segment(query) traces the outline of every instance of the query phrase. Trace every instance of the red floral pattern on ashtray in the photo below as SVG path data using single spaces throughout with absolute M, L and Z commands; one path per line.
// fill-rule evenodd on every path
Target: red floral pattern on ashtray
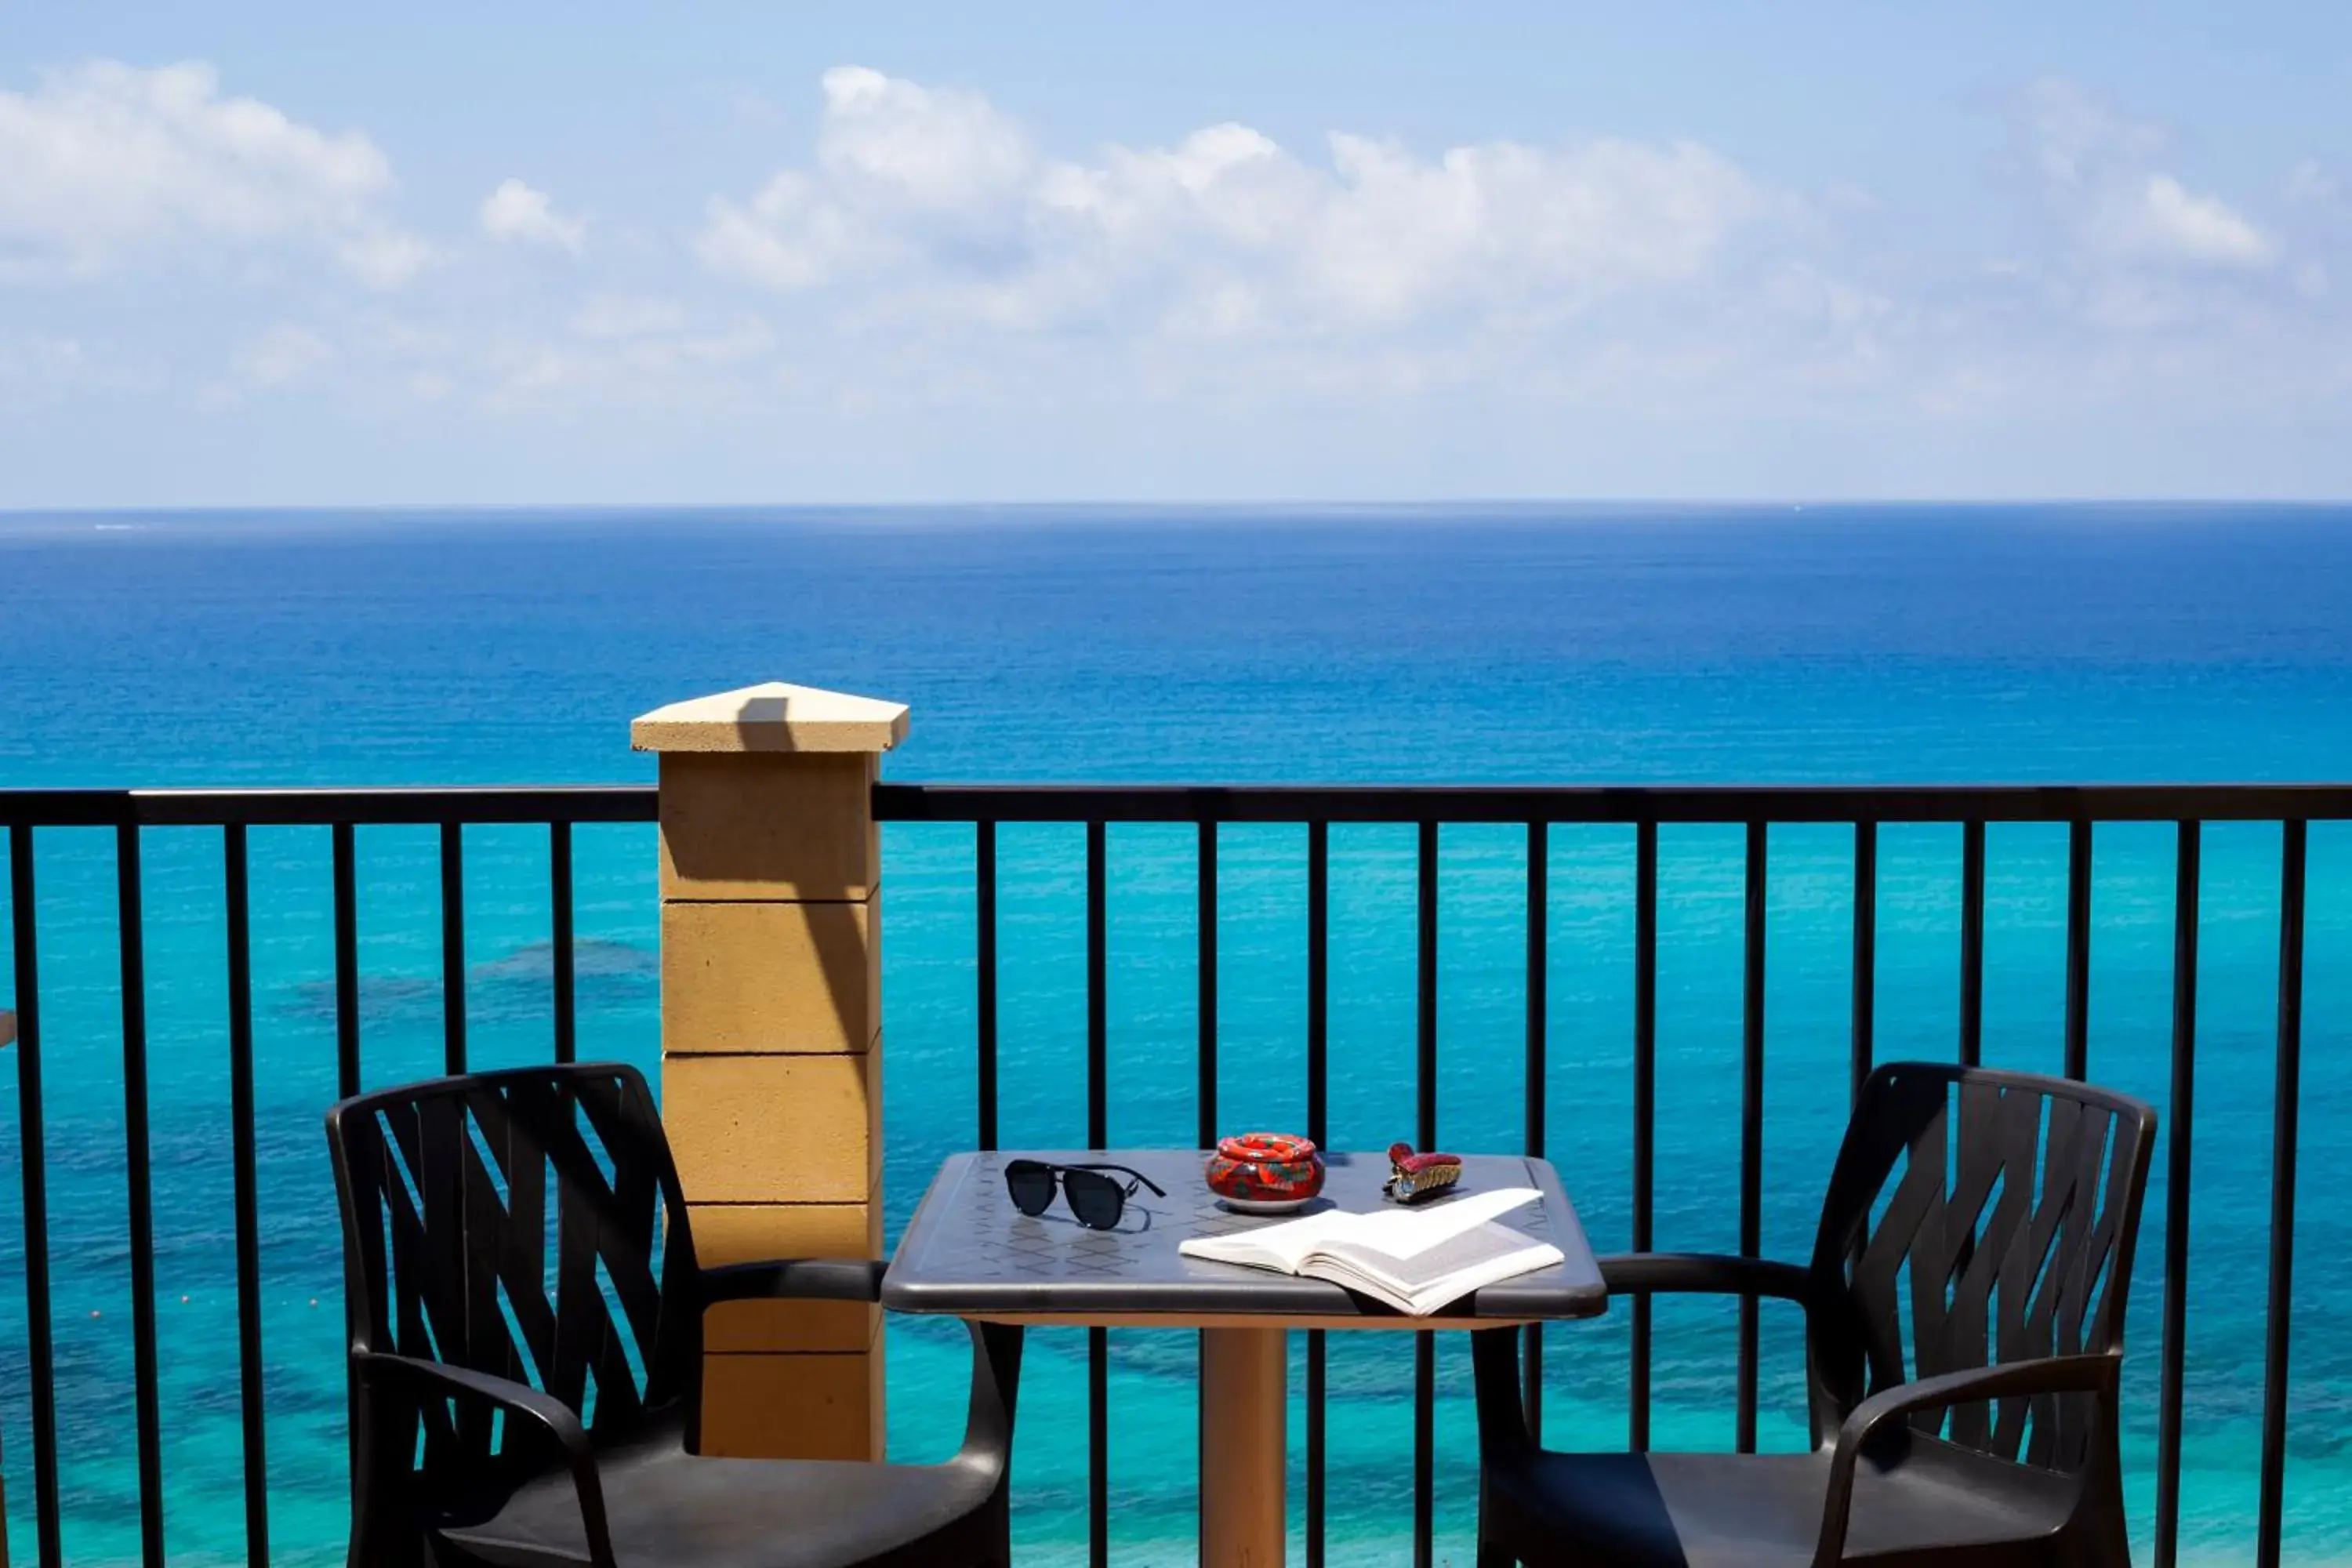
M 1222 1198 L 1252 1204 L 1303 1202 L 1318 1194 L 1325 1182 L 1325 1166 L 1315 1142 L 1302 1136 L 1268 1132 L 1251 1132 L 1222 1139 L 1205 1167 L 1206 1184 Z

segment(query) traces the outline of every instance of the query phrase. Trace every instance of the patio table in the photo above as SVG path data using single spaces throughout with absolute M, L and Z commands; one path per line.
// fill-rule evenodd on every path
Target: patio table
M 1181 1241 L 1276 1224 L 1295 1215 L 1251 1215 L 1227 1211 L 1203 1184 L 1204 1152 L 1170 1150 L 967 1152 L 947 1159 L 916 1212 L 887 1270 L 880 1297 L 887 1310 L 1033 1326 L 1128 1327 L 1201 1330 L 1201 1563 L 1219 1568 L 1279 1568 L 1285 1552 L 1286 1332 L 1290 1330 L 1425 1331 L 1489 1328 L 1599 1315 L 1607 1304 L 1599 1269 L 1571 1204 L 1549 1162 L 1522 1156 L 1465 1155 L 1461 1192 L 1533 1186 L 1540 1198 L 1505 1216 L 1504 1223 L 1560 1248 L 1563 1262 L 1482 1289 L 1432 1317 L 1412 1318 L 1325 1281 L 1182 1257 Z M 1143 1173 L 1168 1191 L 1164 1199 L 1139 1187 L 1116 1231 L 1080 1227 L 1059 1197 L 1043 1216 L 1024 1216 L 1011 1204 L 1002 1173 L 1007 1161 L 1026 1157 L 1064 1164 L 1118 1163 Z M 1385 1153 L 1327 1153 L 1327 1186 L 1311 1207 L 1368 1211 L 1379 1206 L 1390 1164 Z

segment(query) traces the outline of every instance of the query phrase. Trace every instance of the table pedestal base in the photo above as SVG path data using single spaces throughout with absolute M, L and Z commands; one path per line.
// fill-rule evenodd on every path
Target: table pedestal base
M 1200 1559 L 1202 1568 L 1283 1568 L 1286 1543 L 1286 1332 L 1277 1328 L 1213 1328 L 1201 1331 L 1201 1483 Z

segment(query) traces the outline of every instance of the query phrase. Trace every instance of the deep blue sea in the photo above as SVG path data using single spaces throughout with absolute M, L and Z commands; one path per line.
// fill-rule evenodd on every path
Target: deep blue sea
M 778 678 L 908 701 L 913 732 L 886 773 L 904 780 L 1563 782 L 2344 780 L 2352 777 L 2352 507 L 1117 509 L 0 516 L 0 786 L 649 781 L 626 721 L 675 699 Z M 145 836 L 145 886 L 169 1539 L 176 1561 L 243 1561 L 218 831 L 162 828 Z M 2212 827 L 2204 858 L 2184 1529 L 2188 1559 L 2246 1561 L 2255 1510 L 2273 1062 L 2279 831 Z M 121 1043 L 110 833 L 44 833 L 37 865 L 67 1556 L 78 1564 L 135 1560 Z M 343 1482 L 339 1248 L 319 1120 L 335 1083 L 327 836 L 324 829 L 267 829 L 252 838 L 272 1546 L 281 1563 L 341 1561 Z M 2291 1561 L 2352 1555 L 2352 827 L 2313 828 L 2287 1542 Z M 1658 1244 L 1728 1250 L 1736 1239 L 1742 859 L 1736 828 L 1662 835 Z M 1554 830 L 1549 869 L 1550 1147 L 1598 1247 L 1628 1239 L 1633 846 L 1630 829 Z M 1802 1258 L 1844 1109 L 1850 968 L 1851 832 L 1790 826 L 1769 839 L 1766 1250 Z M 974 1136 L 971 830 L 895 826 L 885 834 L 887 1193 L 895 1232 L 941 1157 Z M 1192 1142 L 1195 934 L 1191 830 L 1113 831 L 1109 1002 L 1114 1142 Z M 1524 835 L 1465 827 L 1443 837 L 1440 983 L 1443 1142 L 1513 1148 L 1520 1137 Z M 1379 1148 L 1412 1123 L 1412 833 L 1340 827 L 1332 833 L 1332 1124 L 1337 1144 Z M 1083 1139 L 1082 834 L 1046 826 L 1003 833 L 1003 1138 L 1065 1145 Z M 1230 828 L 1221 847 L 1221 1102 L 1229 1126 L 1304 1120 L 1304 831 Z M 2096 837 L 2089 1044 L 2093 1077 L 2165 1104 L 2171 979 L 2171 831 L 2108 826 Z M 442 1030 L 432 835 L 376 828 L 360 835 L 363 1051 L 373 1084 L 436 1071 Z M 468 1014 L 478 1064 L 543 1058 L 549 1041 L 545 832 L 481 828 L 467 836 Z M 1113 1560 L 1190 1562 L 1196 1476 L 1190 1335 L 1113 1336 Z M 2063 830 L 1995 826 L 1989 838 L 1986 1058 L 2055 1070 L 2062 1050 Z M 1878 1055 L 1950 1056 L 1958 1013 L 1958 829 L 1924 825 L 1882 835 Z M 1333 1338 L 1332 1560 L 1402 1563 L 1411 1516 L 1411 1348 L 1384 1335 Z M 654 848 L 649 828 L 589 828 L 578 843 L 582 1054 L 656 1061 Z M 1082 1337 L 1034 1337 L 1014 1481 L 1024 1562 L 1080 1562 L 1086 1496 Z M 14 1550 L 32 1545 L 16 1089 L 0 1072 L 0 1445 Z M 1734 1336 L 1729 1307 L 1677 1301 L 1660 1308 L 1657 1434 L 1664 1444 L 1729 1443 Z M 1548 1438 L 1623 1443 L 1623 1311 L 1550 1334 Z M 961 1334 L 894 1323 L 888 1346 L 893 1451 L 936 1457 L 961 1427 Z M 2143 1552 L 2150 1508 L 2164 1191 L 2158 1161 L 2132 1304 L 2126 1453 Z M 1440 1557 L 1466 1562 L 1475 1481 L 1465 1346 L 1441 1347 Z M 1765 1443 L 1803 1442 L 1794 1324 L 1767 1310 Z

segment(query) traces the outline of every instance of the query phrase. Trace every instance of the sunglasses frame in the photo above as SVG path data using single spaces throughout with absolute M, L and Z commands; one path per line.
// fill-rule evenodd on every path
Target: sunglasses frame
M 1140 1187 L 1148 1187 L 1156 1196 L 1167 1197 L 1165 1190 L 1140 1172 L 1121 1164 L 1100 1163 L 1066 1164 L 1018 1157 L 1006 1163 L 1003 1169 L 1008 1194 L 1017 1210 L 1029 1217 L 1040 1217 L 1050 1209 L 1056 1194 L 1061 1196 L 1075 1221 L 1084 1228 L 1100 1231 L 1115 1229 L 1123 1216 L 1126 1202 Z M 1094 1176 L 1105 1182 L 1115 1205 L 1107 1221 L 1098 1225 L 1088 1219 L 1070 1197 L 1068 1179 L 1072 1175 Z M 1015 1175 L 1024 1176 L 1042 1172 L 1048 1184 L 1044 1204 L 1033 1211 L 1023 1205 L 1015 1188 Z M 1123 1186 L 1110 1176 L 1112 1173 L 1130 1178 Z

